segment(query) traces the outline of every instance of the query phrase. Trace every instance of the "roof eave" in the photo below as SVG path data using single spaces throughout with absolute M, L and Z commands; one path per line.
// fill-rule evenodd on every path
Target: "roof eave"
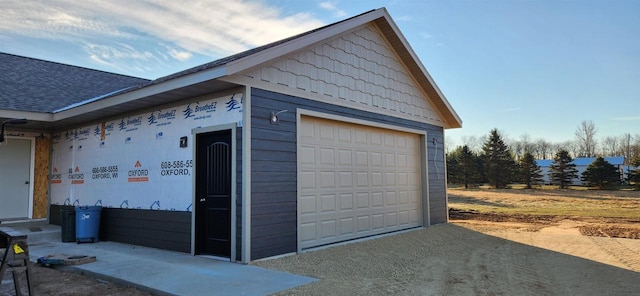
M 57 121 L 62 120 L 87 113 L 137 100 L 172 90 L 185 87 L 199 83 L 217 79 L 226 75 L 226 66 L 217 67 L 205 70 L 158 83 L 151 83 L 142 87 L 93 102 L 92 102 L 52 114 L 52 121 Z
M 0 109 L 0 118 L 10 119 L 17 118 L 24 118 L 30 121 L 38 121 L 49 122 L 53 120 L 52 113 L 41 112 L 27 111 L 12 110 L 4 109 Z

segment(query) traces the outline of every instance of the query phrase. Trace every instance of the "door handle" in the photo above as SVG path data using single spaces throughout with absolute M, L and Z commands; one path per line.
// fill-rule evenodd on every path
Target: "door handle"
M 25 184 L 29 184 L 29 181 L 25 181 Z
M 206 200 L 206 198 L 202 198 L 201 197 L 200 202 L 205 202 Z

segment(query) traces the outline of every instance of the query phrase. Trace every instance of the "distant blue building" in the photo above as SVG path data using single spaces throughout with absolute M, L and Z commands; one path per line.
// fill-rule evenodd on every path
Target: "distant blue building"
M 595 161 L 596 157 L 590 157 L 588 158 L 575 158 L 571 163 L 576 164 L 577 175 L 578 177 L 572 180 L 572 185 L 585 185 L 580 178 L 581 174 L 586 170 L 589 165 Z M 604 160 L 615 166 L 618 170 L 620 174 L 620 180 L 622 181 L 626 179 L 626 175 L 628 171 L 628 167 L 624 167 L 624 156 L 615 156 L 611 157 L 604 157 Z M 545 159 L 543 160 L 536 160 L 537 165 L 541 168 L 541 172 L 543 176 L 543 184 L 550 184 L 551 182 L 550 169 L 553 159 Z

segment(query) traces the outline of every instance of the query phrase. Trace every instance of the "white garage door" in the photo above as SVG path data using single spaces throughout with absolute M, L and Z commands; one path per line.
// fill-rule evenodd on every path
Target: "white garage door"
M 421 226 L 421 164 L 419 135 L 373 127 L 303 116 L 301 121 L 298 150 L 298 183 L 299 239 L 300 249 L 304 249 L 347 240 Z

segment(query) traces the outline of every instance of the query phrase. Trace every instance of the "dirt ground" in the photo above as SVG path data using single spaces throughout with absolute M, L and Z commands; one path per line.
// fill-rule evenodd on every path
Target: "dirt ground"
M 279 293 L 283 295 L 637 295 L 640 288 L 640 222 L 632 218 L 592 217 L 579 217 L 567 215 L 535 215 L 484 213 L 468 209 L 454 210 L 450 210 L 451 223 L 360 242 L 332 247 L 280 258 L 255 262 L 254 265 L 319 278 L 317 282 Z M 143 291 L 98 280 L 83 275 L 34 266 L 34 286 L 38 295 L 151 295 Z M 14 295 L 10 278 L 5 276 L 0 295 Z M 481 193 L 484 203 L 494 203 L 505 196 Z M 634 194 L 623 200 L 628 207 L 630 199 L 635 199 Z
M 108 295 L 115 296 L 119 295 L 148 296 L 153 294 L 130 287 L 115 284 L 100 280 L 87 276 L 72 272 L 65 271 L 48 267 L 42 267 L 36 264 L 32 264 L 32 278 L 34 279 L 32 283 L 35 295 L 51 295 L 70 296 L 93 295 Z M 0 296 L 16 295 L 11 274 L 6 273 L 0 286 Z M 23 295 L 29 295 L 26 286 L 26 280 L 24 275 L 20 275 L 22 290 Z

